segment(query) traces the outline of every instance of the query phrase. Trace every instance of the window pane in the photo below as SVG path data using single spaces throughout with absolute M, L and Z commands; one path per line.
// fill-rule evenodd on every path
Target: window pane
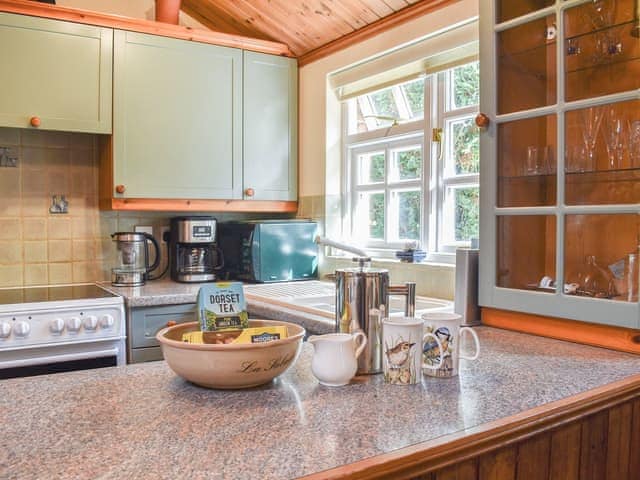
M 455 174 L 479 173 L 479 159 L 480 155 L 479 146 L 479 132 L 472 118 L 468 118 L 460 121 L 451 122 L 450 126 L 453 139 L 453 158 L 455 162 Z
M 385 197 L 384 192 L 376 192 L 372 193 L 366 192 L 362 192 L 358 194 L 357 214 L 354 219 L 354 229 L 353 234 L 355 238 L 364 241 L 371 239 L 384 240 L 385 224 Z
M 374 114 L 380 116 L 392 117 L 390 119 L 399 119 L 400 117 L 399 111 L 391 89 L 389 88 L 369 95 L 375 113 Z M 386 120 L 385 118 L 380 120 Z
M 401 240 L 419 240 L 420 236 L 421 200 L 420 190 L 413 190 L 411 191 L 402 191 L 397 193 L 397 205 L 398 225 L 397 238 Z
M 394 150 L 392 154 L 392 177 L 394 181 L 409 180 L 419 179 L 421 177 L 422 163 L 422 152 L 420 146 L 413 146 L 399 150 Z
M 479 237 L 479 186 L 447 187 L 442 219 L 443 231 L 443 244 L 450 245 L 463 242 L 469 242 L 471 238 Z
M 358 156 L 359 184 L 367 184 L 383 182 L 385 177 L 385 155 L 383 150 L 379 152 L 375 152 L 364 154 Z
M 479 104 L 479 62 L 474 62 L 469 64 L 454 68 L 452 76 L 453 80 L 453 108 L 459 108 L 475 105 Z
M 424 117 L 424 79 L 414 80 L 401 85 L 401 88 L 409 106 L 410 110 L 410 118 L 415 119 Z

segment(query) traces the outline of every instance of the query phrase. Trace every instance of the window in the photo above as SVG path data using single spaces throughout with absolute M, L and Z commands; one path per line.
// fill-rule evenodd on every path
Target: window
M 474 122 L 479 100 L 479 65 L 476 61 L 357 96 L 345 102 L 345 167 L 346 171 L 345 202 L 349 215 L 346 223 L 353 242 L 382 255 L 390 255 L 409 241 L 415 241 L 430 252 L 431 259 L 438 259 L 438 255 L 454 252 L 455 247 L 469 245 L 471 239 L 478 236 L 479 202 L 479 134 Z

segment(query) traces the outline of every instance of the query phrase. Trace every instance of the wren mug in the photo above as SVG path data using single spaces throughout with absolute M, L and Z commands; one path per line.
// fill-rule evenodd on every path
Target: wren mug
M 407 385 L 420 383 L 422 377 L 421 373 L 422 353 L 424 343 L 427 338 L 432 339 L 436 345 L 442 345 L 438 338 L 432 333 L 424 333 L 424 321 L 418 318 L 408 317 L 391 317 L 382 319 L 382 339 L 383 375 L 385 383 Z M 441 362 L 430 368 L 437 368 L 441 366 Z
M 458 374 L 460 359 L 473 360 L 478 358 L 480 351 L 480 344 L 475 331 L 468 327 L 461 327 L 462 316 L 454 313 L 435 312 L 422 314 L 426 332 L 432 334 L 439 341 L 425 344 L 423 351 L 423 368 L 426 375 L 437 377 L 452 377 Z M 461 334 L 469 333 L 474 340 L 476 349 L 474 356 L 467 356 L 460 353 L 460 342 Z

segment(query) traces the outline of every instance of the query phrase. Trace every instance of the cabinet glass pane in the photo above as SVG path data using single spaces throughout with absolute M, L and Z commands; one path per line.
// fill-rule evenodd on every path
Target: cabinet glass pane
M 565 32 L 564 47 L 566 78 L 566 100 L 570 101 L 620 92 L 640 88 L 640 40 L 638 36 L 637 9 L 633 7 L 636 0 L 600 0 L 589 2 L 574 8 L 568 9 L 565 13 Z
M 500 287 L 535 290 L 552 293 L 555 291 L 554 282 L 556 278 L 555 266 L 556 252 L 556 218 L 552 215 L 545 216 L 529 215 L 525 216 L 499 216 L 497 220 L 497 256 L 496 285 Z
M 640 100 L 635 100 L 571 111 L 566 113 L 565 139 L 566 203 L 570 205 L 601 204 L 617 204 L 640 203 L 640 134 Z
M 556 37 L 555 16 L 549 16 L 498 33 L 497 59 L 498 75 L 498 113 L 502 114 L 550 105 L 556 103 Z
M 497 16 L 497 21 L 502 22 L 548 7 L 554 4 L 555 0 L 500 0 L 496 2 Z
M 640 217 L 635 214 L 591 214 L 589 215 L 567 215 L 565 230 L 565 290 L 566 294 L 638 302 L 638 240 L 640 233 Z
M 556 204 L 556 179 L 557 163 L 556 154 L 557 136 L 556 129 L 557 123 L 555 115 L 550 115 L 499 124 L 498 130 L 498 207 L 549 206 Z

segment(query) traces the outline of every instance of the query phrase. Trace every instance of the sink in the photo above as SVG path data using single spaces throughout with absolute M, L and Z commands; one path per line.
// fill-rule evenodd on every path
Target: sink
M 304 311 L 332 319 L 335 319 L 335 287 L 333 283 L 317 281 L 307 281 L 305 282 L 290 282 L 275 284 L 245 285 L 245 293 L 247 297 L 266 302 L 279 304 L 288 308 Z M 454 305 L 451 301 L 426 297 L 416 297 L 416 317 L 424 313 L 438 311 L 452 311 Z M 391 316 L 401 316 L 404 314 L 405 296 L 390 296 L 389 307 Z

